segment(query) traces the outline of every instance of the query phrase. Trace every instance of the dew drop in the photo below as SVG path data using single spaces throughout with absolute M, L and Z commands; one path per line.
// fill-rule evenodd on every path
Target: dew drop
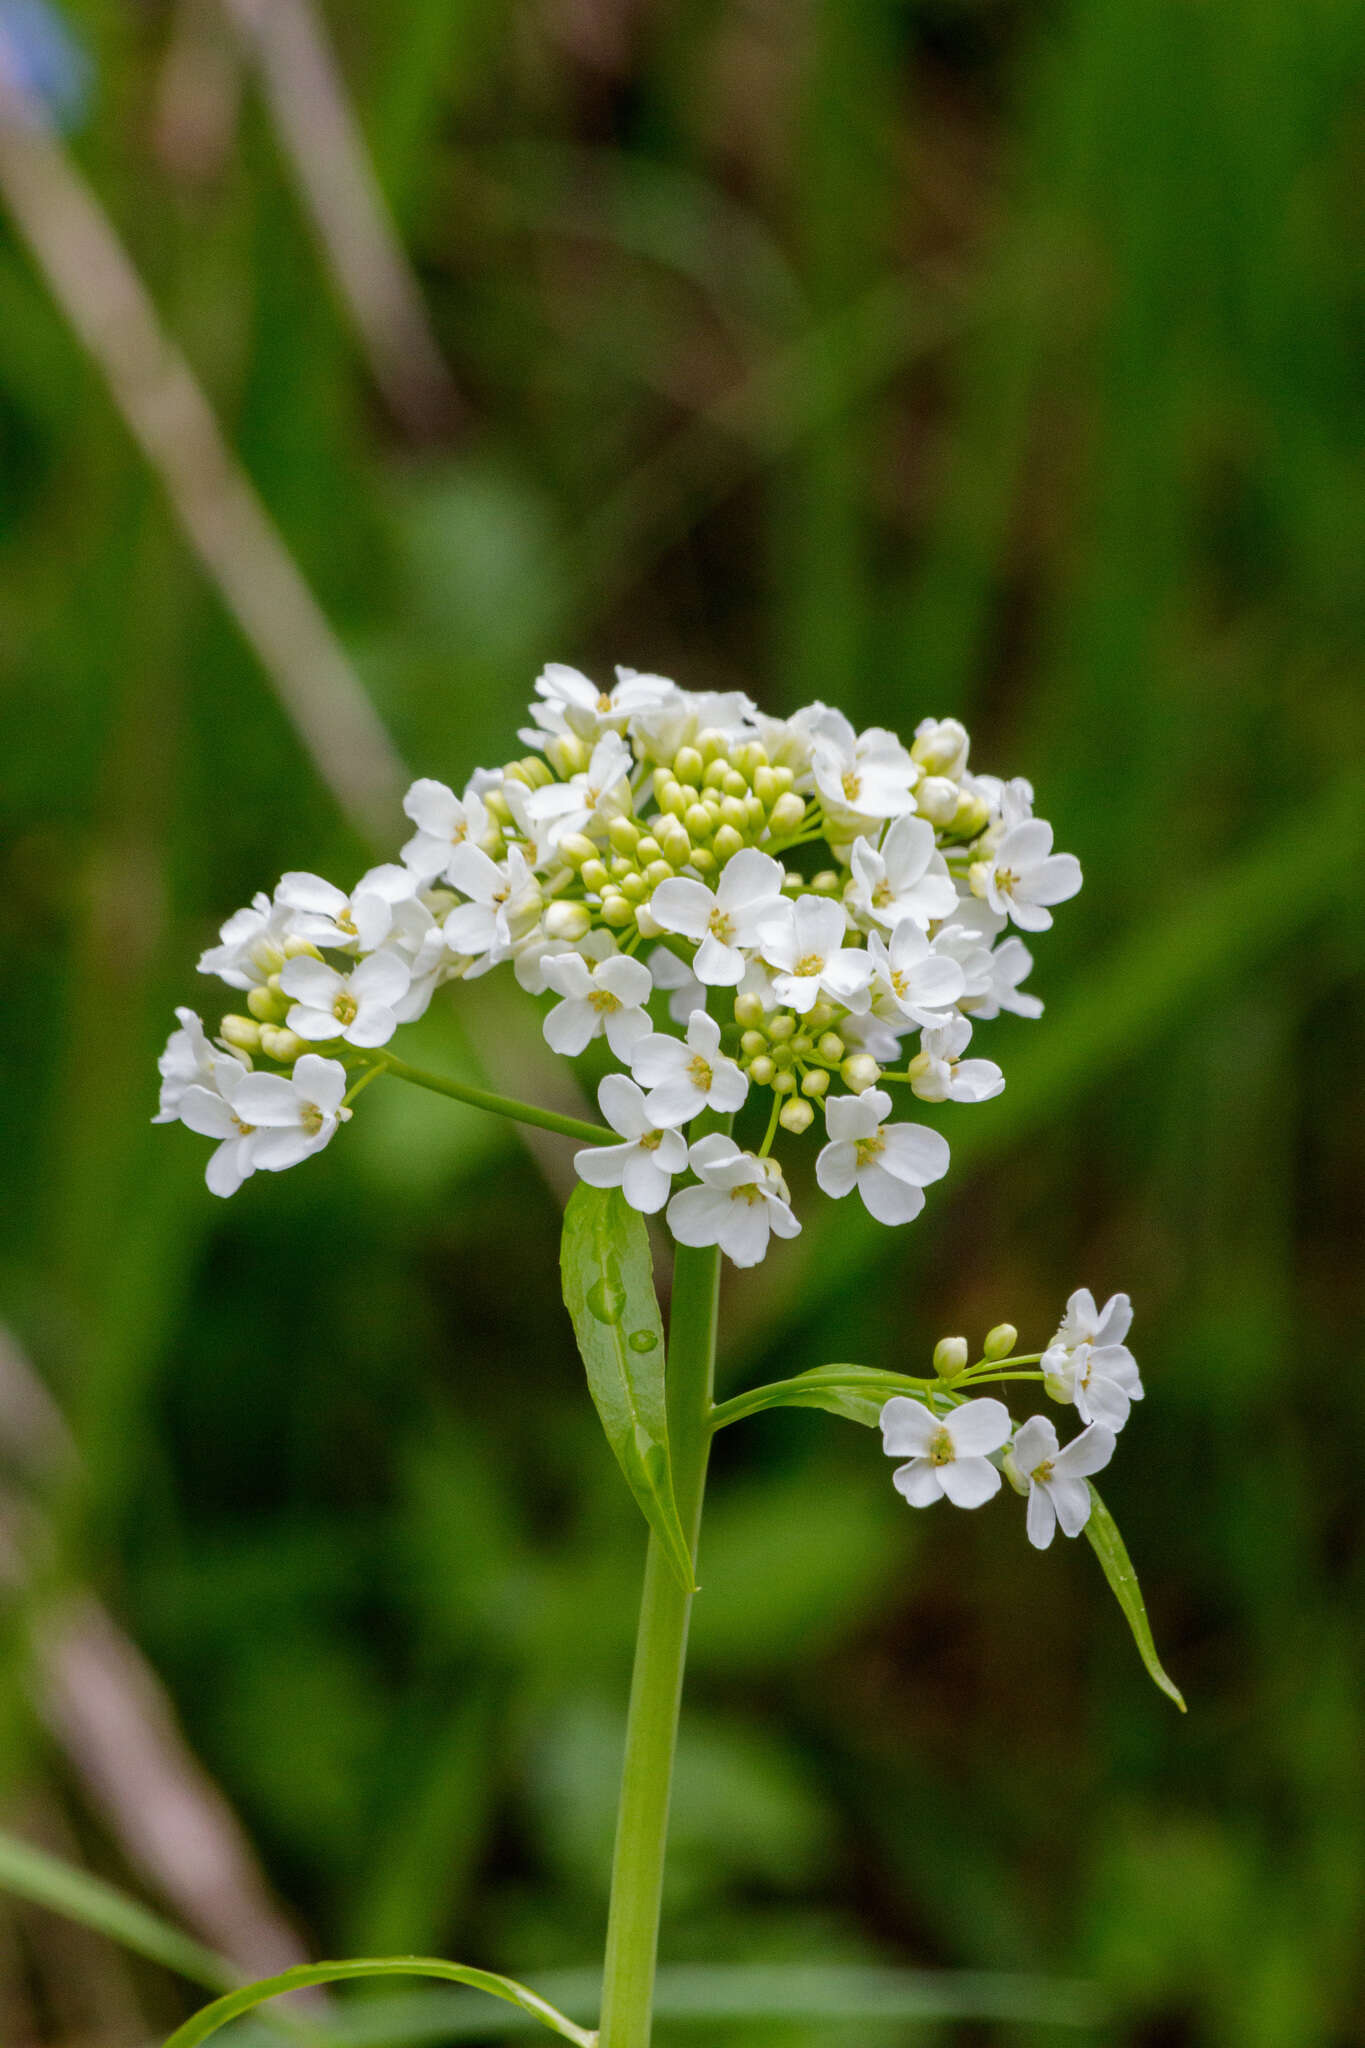
M 603 1324 L 614 1325 L 620 1322 L 626 1306 L 625 1288 L 613 1274 L 607 1273 L 597 1279 L 587 1290 L 586 1304 L 593 1317 Z
M 635 1351 L 641 1353 L 647 1352 L 655 1348 L 658 1340 L 654 1331 L 647 1329 L 642 1329 L 630 1333 L 627 1340 L 630 1348 Z

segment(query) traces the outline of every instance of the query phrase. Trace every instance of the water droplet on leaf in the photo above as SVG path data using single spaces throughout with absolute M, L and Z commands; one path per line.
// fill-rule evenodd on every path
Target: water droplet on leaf
M 619 1279 L 609 1271 L 592 1283 L 587 1292 L 586 1303 L 591 1314 L 601 1323 L 611 1325 L 619 1323 L 625 1310 L 626 1302 L 625 1290 Z
M 647 1352 L 656 1347 L 658 1339 L 654 1331 L 646 1329 L 642 1329 L 630 1333 L 627 1340 L 630 1348 L 635 1351 L 641 1353 Z

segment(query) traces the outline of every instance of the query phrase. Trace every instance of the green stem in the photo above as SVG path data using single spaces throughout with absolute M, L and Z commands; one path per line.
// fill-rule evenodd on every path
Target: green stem
M 648 1547 L 629 1710 L 606 1943 L 600 2048 L 648 2048 L 671 1786 L 691 1604 L 656 1537 L 651 1534 Z M 709 1449 L 720 1267 L 719 1249 L 676 1247 L 667 1365 L 667 1396 L 673 1483 L 680 1518 L 695 1560 Z
M 590 1123 L 416 1068 L 385 1051 L 373 1058 L 365 1056 L 367 1073 L 388 1072 L 401 1079 L 469 1105 L 590 1144 L 612 1144 L 620 1142 L 618 1134 L 604 1126 Z

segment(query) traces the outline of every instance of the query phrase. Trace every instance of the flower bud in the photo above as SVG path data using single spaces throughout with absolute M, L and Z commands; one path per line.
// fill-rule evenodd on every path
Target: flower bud
M 719 786 L 723 796 L 732 799 L 743 799 L 749 795 L 749 785 L 744 774 L 732 766 L 727 769 Z
M 798 1134 L 807 1130 L 813 1122 L 815 1113 L 810 1103 L 796 1096 L 784 1103 L 779 1113 L 779 1121 L 786 1130 Z
M 764 1013 L 762 1001 L 756 993 L 748 992 L 734 998 L 734 1016 L 736 1023 L 745 1028 L 755 1028 L 762 1024 Z
M 715 821 L 712 812 L 699 802 L 692 802 L 683 814 L 683 822 L 691 838 L 695 841 L 704 841 L 710 838 Z
M 608 837 L 615 851 L 622 856 L 632 856 L 635 851 L 641 836 L 640 829 L 632 820 L 622 815 L 612 819 L 608 829 Z
M 793 790 L 795 780 L 794 772 L 788 765 L 781 765 L 774 768 L 779 794 Z
M 659 809 L 666 815 L 680 818 L 692 799 L 689 789 L 670 775 L 664 790 L 658 797 Z
M 621 893 L 634 903 L 641 903 L 649 892 L 649 885 L 644 876 L 637 871 L 631 871 L 623 876 L 619 884 Z
M 821 1058 L 831 1063 L 841 1063 L 847 1054 L 844 1040 L 835 1032 L 829 1031 L 824 1033 L 818 1041 L 816 1050 Z
M 690 860 L 692 851 L 691 842 L 685 829 L 676 817 L 667 815 L 655 822 L 655 835 L 663 855 L 675 868 L 685 866 Z
M 323 957 L 313 941 L 297 936 L 290 936 L 283 942 L 282 953 L 285 961 L 304 956 L 319 958 Z
M 713 847 L 718 859 L 723 862 L 728 860 L 743 847 L 744 841 L 739 831 L 727 823 L 720 826 L 713 839 Z
M 589 890 L 596 893 L 602 891 L 609 879 L 607 867 L 600 857 L 596 856 L 584 862 L 580 872 L 583 885 Z
M 604 894 L 601 912 L 602 919 L 608 925 L 614 928 L 624 928 L 634 921 L 634 911 L 630 901 L 624 894 L 611 890 Z
M 639 839 L 635 849 L 635 859 L 642 869 L 662 856 L 662 848 L 657 839 L 649 833 Z
M 728 758 L 717 757 L 709 761 L 703 773 L 702 787 L 721 793 L 726 780 L 731 773 Z
M 788 1067 L 774 1072 L 770 1084 L 776 1094 L 794 1094 L 797 1086 L 797 1078 L 794 1072 Z
M 801 1092 L 806 1096 L 817 1099 L 824 1096 L 828 1090 L 830 1078 L 828 1071 L 818 1067 L 807 1072 L 801 1080 Z
M 592 915 L 586 904 L 579 902 L 561 902 L 551 904 L 546 913 L 544 923 L 547 937 L 553 940 L 574 943 L 584 936 L 592 925 Z
M 637 907 L 636 916 L 636 926 L 642 938 L 648 940 L 655 940 L 664 936 L 664 929 L 651 914 L 648 903 L 644 902 Z
M 741 1049 L 746 1058 L 753 1060 L 767 1051 L 768 1039 L 760 1029 L 752 1028 L 744 1031 L 741 1040 Z
M 751 835 L 757 835 L 765 828 L 767 821 L 767 808 L 760 798 L 752 793 L 743 799 L 744 821 L 746 831 Z
M 770 812 L 770 821 L 773 831 L 782 834 L 794 832 L 803 822 L 805 814 L 805 804 L 802 798 L 790 791 L 778 797 Z
M 960 776 L 965 769 L 969 746 L 969 737 L 964 726 L 955 718 L 939 720 L 925 720 L 917 733 L 910 750 L 912 757 L 929 777 Z
M 881 1069 L 877 1062 L 866 1053 L 855 1053 L 845 1058 L 839 1070 L 846 1085 L 852 1092 L 860 1094 L 877 1083 L 881 1077 Z
M 557 774 L 566 781 L 575 774 L 583 772 L 589 765 L 590 753 L 584 741 L 577 734 L 567 733 L 556 736 L 547 742 L 546 752 L 547 757 Z
M 517 775 L 527 786 L 534 789 L 548 786 L 554 778 L 551 768 L 542 755 L 534 753 L 522 758 L 516 765 Z
M 278 990 L 267 985 L 254 987 L 247 992 L 246 999 L 247 1008 L 257 1023 L 282 1023 L 290 1006 L 289 1001 Z
M 709 764 L 722 756 L 728 763 L 728 742 L 723 732 L 712 728 L 706 728 L 698 735 L 697 744 L 705 763 Z
M 1018 1339 L 1017 1327 L 1008 1323 L 1003 1323 L 992 1328 L 986 1336 L 983 1347 L 983 1358 L 994 1361 L 1010 1356 Z
M 919 814 L 940 828 L 949 825 L 955 817 L 959 806 L 961 795 L 958 785 L 945 777 L 927 776 L 920 781 L 915 790 L 916 806 Z
M 643 871 L 651 891 L 664 881 L 674 877 L 675 869 L 671 863 L 661 858 L 655 858 L 650 861 Z
M 296 1033 L 286 1028 L 272 1025 L 261 1025 L 259 1034 L 261 1051 L 282 1065 L 292 1066 L 298 1058 L 311 1049 L 309 1042 Z
M 841 878 L 834 869 L 826 869 L 818 872 L 810 881 L 809 888 L 815 894 L 834 897 L 839 895 L 841 888 Z
M 791 1012 L 783 1012 L 773 1017 L 767 1025 L 767 1032 L 770 1039 L 779 1043 L 789 1039 L 796 1033 L 796 1018 Z
M 768 1055 L 763 1054 L 756 1057 L 750 1062 L 748 1070 L 751 1081 L 757 1086 L 766 1087 L 773 1083 L 776 1072 L 773 1061 Z
M 763 766 L 756 770 L 752 779 L 752 786 L 754 794 L 766 808 L 774 805 L 782 791 L 782 786 L 779 782 L 775 771 L 770 766 Z
M 713 851 L 705 846 L 693 848 L 690 857 L 690 864 L 700 875 L 705 876 L 718 871 L 719 863 Z
M 749 815 L 747 798 L 742 799 L 730 794 L 726 794 L 721 797 L 720 808 L 720 816 L 723 824 L 732 828 L 738 832 L 747 827 Z
M 1014 1491 L 1021 1496 L 1027 1496 L 1030 1490 L 1029 1478 L 1019 1470 L 1012 1446 L 1005 1454 L 1002 1460 L 1001 1469 L 1006 1479 Z
M 228 1013 L 221 1021 L 220 1036 L 224 1041 L 235 1049 L 252 1055 L 261 1049 L 261 1025 L 251 1017 Z
M 673 763 L 673 772 L 679 782 L 697 789 L 701 787 L 705 764 L 701 754 L 694 746 L 686 745 L 679 749 Z
M 943 1337 L 935 1346 L 932 1360 L 935 1372 L 941 1379 L 951 1379 L 965 1369 L 969 1360 L 969 1348 L 966 1338 L 961 1336 Z

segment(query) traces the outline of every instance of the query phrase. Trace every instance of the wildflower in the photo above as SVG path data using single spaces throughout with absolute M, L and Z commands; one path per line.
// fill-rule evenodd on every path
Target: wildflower
M 1059 1523 L 1065 1536 L 1077 1537 L 1090 1517 L 1092 1502 L 1086 1477 L 1106 1467 L 1116 1446 L 1113 1432 L 1101 1424 L 1092 1424 L 1061 1450 L 1054 1425 L 1044 1416 L 1032 1416 L 1016 1433 L 1008 1461 L 1012 1482 L 1028 1492 L 1026 1526 L 1029 1541 L 1039 1550 L 1048 1548 Z
M 970 881 L 974 892 L 985 899 L 993 910 L 1008 915 L 1019 928 L 1031 931 L 1047 930 L 1052 924 L 1051 907 L 1074 896 L 1082 886 L 1081 868 L 1073 855 L 1052 853 L 1053 829 L 1046 820 L 1031 818 L 1010 827 L 1002 836 L 990 859 L 973 864 Z
M 682 960 L 665 945 L 659 945 L 652 950 L 647 961 L 655 986 L 669 993 L 668 1011 L 671 1021 L 685 1026 L 694 1010 L 705 1007 L 706 990 L 693 971 L 691 965 Z
M 162 1078 L 158 1113 L 152 1120 L 159 1123 L 179 1121 L 180 1105 L 187 1088 L 194 1084 L 211 1085 L 215 1062 L 225 1056 L 208 1041 L 201 1019 L 188 1007 L 177 1007 L 175 1012 L 179 1026 L 170 1036 L 157 1064 Z
M 856 1187 L 866 1208 L 877 1220 L 892 1226 L 912 1220 L 924 1208 L 923 1188 L 944 1176 L 949 1163 L 949 1148 L 941 1135 L 923 1126 L 904 1124 L 883 1128 L 893 1106 L 890 1095 L 875 1087 L 860 1094 L 830 1098 L 824 1107 L 829 1141 L 816 1158 L 816 1178 L 824 1193 L 840 1199 Z
M 643 1091 L 624 1074 L 608 1074 L 598 1088 L 598 1104 L 609 1125 L 627 1142 L 617 1145 L 593 1145 L 574 1154 L 574 1166 L 580 1178 L 596 1188 L 620 1187 L 628 1204 L 642 1213 L 655 1214 L 667 1201 L 673 1178 L 688 1164 L 688 1143 L 681 1131 L 658 1124 L 651 1117 Z
M 1004 1403 L 991 1398 L 972 1399 L 940 1416 L 915 1399 L 894 1395 L 880 1411 L 885 1453 L 910 1459 L 892 1474 L 893 1485 L 912 1506 L 927 1507 L 943 1495 L 960 1507 L 978 1507 L 1000 1489 L 1001 1475 L 987 1455 L 1002 1448 L 1010 1436 L 1011 1420 Z
M 294 912 L 290 934 L 312 945 L 351 952 L 372 952 L 384 943 L 395 923 L 395 906 L 414 896 L 414 877 L 406 867 L 390 863 L 368 871 L 349 898 L 324 878 L 305 872 L 286 873 L 276 891 L 276 902 Z
M 352 1112 L 342 1106 L 347 1084 L 346 1070 L 339 1061 L 310 1053 L 299 1057 L 290 1076 L 253 1072 L 236 1087 L 231 1108 L 252 1127 L 251 1159 L 255 1168 L 279 1172 L 322 1149 Z
M 667 1221 L 675 1240 L 687 1246 L 718 1245 L 736 1266 L 747 1267 L 759 1263 L 766 1254 L 771 1233 L 788 1239 L 798 1234 L 801 1226 L 791 1210 L 788 1189 L 775 1162 L 740 1150 L 731 1139 L 720 1133 L 711 1133 L 693 1143 L 688 1161 L 700 1184 L 679 1190 L 668 1204 Z
M 926 931 L 931 922 L 949 917 L 957 908 L 958 895 L 942 855 L 937 850 L 935 828 L 926 818 L 906 814 L 891 825 L 879 850 L 865 836 L 856 839 L 848 855 L 852 878 L 846 894 L 850 907 L 860 920 L 893 929 L 908 917 Z
M 329 1041 L 339 1037 L 358 1047 L 376 1047 L 390 1040 L 398 1024 L 395 1008 L 409 992 L 411 977 L 407 965 L 394 952 L 380 951 L 366 957 L 347 975 L 321 960 L 306 955 L 289 961 L 279 976 L 282 992 L 294 1000 L 286 1019 L 288 1028 L 309 1041 Z
M 293 930 L 293 913 L 290 908 L 259 891 L 251 905 L 232 914 L 220 929 L 220 944 L 201 953 L 198 972 L 216 976 L 229 986 L 243 990 L 265 985 L 271 976 L 279 972 L 285 961 L 284 947 Z
M 649 1086 L 647 1105 L 650 1114 L 659 1124 L 674 1127 L 684 1124 L 708 1107 L 725 1114 L 737 1110 L 746 1098 L 749 1083 L 737 1064 L 720 1052 L 721 1027 L 701 1009 L 691 1012 L 684 1041 L 663 1033 L 653 1033 L 640 1039 L 631 1049 L 630 1062 L 636 1080 Z
M 773 984 L 778 1001 L 803 1015 L 825 994 L 857 1013 L 869 1008 L 870 960 L 865 950 L 842 945 L 847 929 L 844 906 L 827 898 L 804 894 L 794 903 L 784 900 L 761 919 L 759 941 L 764 959 L 777 969 Z
M 784 872 L 779 861 L 749 846 L 735 853 L 724 866 L 714 893 L 704 883 L 681 877 L 662 881 L 649 899 L 649 912 L 662 929 L 699 942 L 691 971 L 702 984 L 736 986 L 743 980 L 747 961 L 743 949 L 757 945 L 762 919 L 781 909 Z
M 452 952 L 479 960 L 485 968 L 509 956 L 515 940 L 528 936 L 538 920 L 543 901 L 534 871 L 519 848 L 511 848 L 504 863 L 496 863 L 478 847 L 466 843 L 455 849 L 448 870 L 453 882 L 471 901 L 456 906 L 444 920 L 445 939 Z
M 913 808 L 912 792 L 920 770 L 893 732 L 873 727 L 859 735 L 843 714 L 823 708 L 811 751 L 816 788 L 836 819 L 871 820 L 899 817 Z
M 449 879 L 449 864 L 454 848 L 467 842 L 477 845 L 489 834 L 490 818 L 481 797 L 471 789 L 458 799 L 447 785 L 426 777 L 413 782 L 403 801 L 403 810 L 418 829 L 402 848 L 402 861 L 425 883 L 438 878 Z
M 236 1111 L 237 1093 L 250 1076 L 246 1065 L 228 1055 L 216 1060 L 207 1081 L 187 1086 L 178 1105 L 179 1120 L 196 1133 L 219 1140 L 206 1166 L 205 1179 L 210 1191 L 221 1197 L 230 1197 L 255 1170 L 256 1129 Z
M 972 1026 L 966 1017 L 956 1014 L 921 1031 L 921 1051 L 908 1065 L 911 1089 L 921 1100 L 977 1103 L 996 1097 L 1005 1087 L 1004 1076 L 996 1063 L 982 1059 L 962 1060 L 961 1055 L 972 1038 Z
M 623 732 L 629 721 L 647 712 L 663 708 L 677 687 L 658 675 L 640 674 L 630 668 L 616 667 L 616 686 L 605 691 L 578 670 L 563 664 L 552 663 L 546 666 L 534 685 L 537 702 L 529 708 L 536 728 L 521 735 L 529 744 L 543 745 L 546 737 L 569 732 L 591 745 L 605 731 Z
M 544 1036 L 554 1051 L 570 1056 L 580 1054 L 594 1037 L 604 1034 L 616 1058 L 628 1062 L 633 1047 L 650 1031 L 650 1020 L 644 1008 L 654 985 L 646 964 L 618 952 L 592 966 L 580 954 L 571 951 L 542 959 L 541 970 L 547 987 L 562 998 L 544 1018 Z
M 608 731 L 594 745 L 588 767 L 565 782 L 552 782 L 532 792 L 525 802 L 528 818 L 545 827 L 552 844 L 569 835 L 587 833 L 593 825 L 602 826 L 613 818 L 628 815 L 631 805 L 629 779 L 634 763 L 632 752 L 618 732 Z
M 1041 999 L 1021 989 L 1020 985 L 1033 968 L 1032 956 L 1021 940 L 1011 935 L 986 955 L 986 980 L 980 990 L 969 990 L 967 1001 L 973 1017 L 979 1021 L 991 1021 L 1002 1012 L 1009 1012 L 1032 1020 L 1042 1015 L 1044 1006 Z
M 876 931 L 869 934 L 867 943 L 873 1006 L 902 1029 L 907 1021 L 930 1027 L 945 1021 L 942 1013 L 963 997 L 966 984 L 964 971 L 959 961 L 932 945 L 915 923 L 907 918 L 892 931 L 889 943 Z

